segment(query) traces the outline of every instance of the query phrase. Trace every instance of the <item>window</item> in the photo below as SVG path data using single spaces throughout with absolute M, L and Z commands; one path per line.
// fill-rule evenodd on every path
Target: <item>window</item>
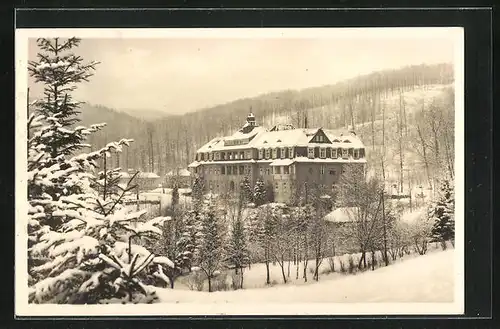
M 336 170 L 334 169 L 329 169 L 329 174 L 334 176 L 335 174 L 336 176 Z
M 310 158 L 314 158 L 314 149 L 313 147 L 309 147 L 308 150 L 308 157 Z
M 279 188 L 279 182 L 275 182 L 275 189 L 278 190 Z
M 342 149 L 342 158 L 348 158 L 348 149 L 344 149 L 346 148 Z
M 354 149 L 354 154 L 353 155 L 354 159 L 358 159 L 359 157 L 359 150 L 358 149 Z
M 281 171 L 279 166 L 275 166 L 274 169 L 274 173 L 277 174 L 281 174 Z
M 246 150 L 245 157 L 247 159 L 251 159 L 252 157 L 251 152 L 249 149 L 247 152 Z
M 233 166 L 232 173 L 233 171 L 233 175 L 238 175 L 238 167 L 237 166 Z
M 263 159 L 264 157 L 264 150 L 263 149 L 259 149 L 259 153 L 258 157 L 259 159 Z
M 227 166 L 227 175 L 232 175 L 232 173 L 231 166 Z
M 199 154 L 202 161 L 204 161 L 204 153 L 200 153 L 202 154 Z
M 317 138 L 318 142 L 323 142 L 324 140 L 323 136 L 324 137 L 323 135 L 318 135 Z
M 239 166 L 239 175 L 244 175 L 244 166 Z
M 272 153 L 272 158 L 275 159 L 277 158 L 277 150 L 278 150 L 277 148 L 273 148 Z
M 290 168 L 291 175 L 292 174 L 294 174 L 295 170 L 295 165 L 291 165 Z
M 213 181 L 209 181 L 209 188 L 211 191 L 213 187 L 212 182 Z
M 264 170 L 265 169 L 261 167 L 260 166 L 259 171 L 260 176 L 263 176 Z
M 323 175 L 324 175 L 325 171 L 325 167 L 326 166 L 322 165 L 320 167 L 320 174 Z
M 286 154 L 286 148 L 282 147 L 284 148 L 281 148 L 281 152 L 280 157 L 282 159 L 284 159 Z
M 220 168 L 221 172 L 222 173 L 220 174 L 225 175 L 225 166 L 221 166 L 221 170 Z
M 362 148 L 360 150 L 360 158 L 364 158 L 365 154 L 365 150 L 366 149 Z
M 310 166 L 308 171 L 310 175 L 311 173 L 312 175 L 313 171 L 312 166 L 311 168 Z
M 268 159 L 270 158 L 270 149 L 266 149 L 265 152 L 265 158 Z
M 266 168 L 266 175 L 270 175 L 271 173 L 271 168 Z
M 331 158 L 335 158 L 333 159 L 337 158 L 337 150 L 336 148 L 332 148 L 331 151 Z
M 212 151 L 210 154 L 210 160 L 213 161 L 214 159 L 214 154 Z
M 225 160 L 225 152 L 221 152 L 221 160 Z
M 283 174 L 289 174 L 289 167 L 288 166 L 284 166 L 283 169 Z
M 320 158 L 324 158 L 322 159 L 326 158 L 326 149 L 323 147 L 321 147 L 320 150 Z
M 245 157 L 245 156 L 244 152 L 240 152 L 240 159 L 244 159 Z
M 294 157 L 293 152 L 293 147 L 289 147 L 288 150 L 288 154 L 289 158 L 293 158 Z
M 287 187 L 287 185 L 286 181 L 282 183 L 284 189 L 288 188 Z

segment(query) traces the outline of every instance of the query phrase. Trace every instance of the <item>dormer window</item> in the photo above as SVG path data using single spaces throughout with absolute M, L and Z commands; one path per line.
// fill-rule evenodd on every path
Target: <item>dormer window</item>
M 331 158 L 336 159 L 337 157 L 337 150 L 336 148 L 332 148 L 331 151 Z
M 277 158 L 277 153 L 278 149 L 277 148 L 273 148 L 272 153 L 272 158 L 275 159 Z
M 294 156 L 293 151 L 293 147 L 289 147 L 288 150 L 288 154 L 289 158 L 293 158 Z
M 277 142 L 282 142 L 282 140 L 280 139 L 278 139 Z
M 308 147 L 308 158 L 314 158 L 314 147 Z
M 264 157 L 264 150 L 263 149 L 259 149 L 259 153 L 258 157 L 259 159 L 263 159 Z
M 320 154 L 319 152 L 320 158 L 324 159 L 325 157 L 326 159 L 326 148 L 322 147 L 320 149 Z
M 284 148 L 281 148 L 280 157 L 282 159 L 284 159 L 286 154 L 286 148 L 282 147 Z
M 342 150 L 342 158 L 347 159 L 348 157 L 348 149 L 344 148 Z
M 265 151 L 265 158 L 268 159 L 270 158 L 270 150 L 268 147 Z

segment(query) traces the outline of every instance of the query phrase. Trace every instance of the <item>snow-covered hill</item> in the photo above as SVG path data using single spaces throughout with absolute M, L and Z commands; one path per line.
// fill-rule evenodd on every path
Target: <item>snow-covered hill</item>
M 454 298 L 454 249 L 449 249 L 445 251 L 438 251 L 386 267 L 356 275 L 346 276 L 336 280 L 322 280 L 318 282 L 300 286 L 294 285 L 281 285 L 270 288 L 215 292 L 211 293 L 185 290 L 158 289 L 157 293 L 163 303 L 256 303 L 261 302 L 270 303 L 345 302 L 367 303 L 372 302 L 452 302 Z

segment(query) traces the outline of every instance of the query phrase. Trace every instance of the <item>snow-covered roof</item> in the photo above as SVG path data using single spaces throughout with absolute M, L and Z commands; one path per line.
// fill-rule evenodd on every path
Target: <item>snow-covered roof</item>
M 160 178 L 160 176 L 155 173 L 149 172 L 139 172 L 136 177 L 139 178 L 146 178 L 151 179 Z M 126 172 L 122 172 L 121 174 L 121 178 L 129 178 L 133 176 L 133 172 L 132 174 Z
M 329 222 L 339 223 L 343 223 L 352 222 L 353 220 L 353 216 L 357 210 L 357 207 L 341 207 L 343 208 L 338 208 L 334 210 L 325 216 L 324 219 L 325 220 Z
M 239 130 L 232 135 L 230 136 L 224 137 L 224 141 L 230 141 L 234 140 L 247 139 L 256 135 L 259 133 L 265 132 L 267 130 L 263 127 L 257 126 L 247 133 L 244 133 L 242 129 Z M 243 127 L 244 128 L 250 125 L 247 121 Z
M 201 165 L 203 163 L 196 161 L 195 161 L 188 165 L 188 168 L 195 168 Z
M 180 169 L 177 170 L 177 169 L 169 171 L 166 175 L 167 176 L 190 176 L 191 174 L 188 170 L 184 168 L 180 168 Z
M 253 148 L 268 148 L 302 146 L 317 146 L 342 148 L 363 148 L 364 146 L 358 137 L 347 132 L 346 133 L 329 130 L 322 130 L 332 143 L 311 143 L 310 141 L 314 135 L 318 132 L 320 128 L 310 129 L 301 129 L 303 128 L 269 131 L 262 127 L 255 127 L 252 131 L 246 134 L 240 131 L 228 137 L 221 137 L 215 138 L 201 147 L 197 152 L 206 152 L 238 149 Z M 229 145 L 224 145 L 224 141 L 245 140 L 253 136 L 255 136 L 252 140 L 247 143 L 246 140 L 243 144 Z

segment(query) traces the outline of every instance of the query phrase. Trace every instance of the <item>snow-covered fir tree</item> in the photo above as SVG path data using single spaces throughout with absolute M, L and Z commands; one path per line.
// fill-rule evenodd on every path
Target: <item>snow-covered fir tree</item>
M 435 241 L 440 241 L 445 248 L 446 241 L 450 241 L 454 243 L 455 228 L 454 209 L 455 207 L 454 192 L 453 188 L 448 180 L 443 180 L 436 201 L 431 206 L 429 210 L 429 218 L 433 223 L 432 232 L 432 236 Z
M 125 302 L 154 302 L 154 294 L 145 283 L 148 279 L 146 268 L 165 262 L 144 248 L 134 243 L 134 238 L 155 235 L 161 232 L 157 226 L 169 218 L 158 217 L 146 222 L 140 222 L 145 212 L 132 213 L 120 203 L 126 193 L 132 189 L 131 179 L 125 187 L 117 186 L 116 171 L 107 171 L 106 167 L 95 177 L 93 173 L 99 162 L 110 157 L 113 152 L 120 152 L 123 146 L 127 146 L 131 141 L 126 139 L 108 144 L 98 151 L 75 155 L 75 152 L 87 146 L 84 142 L 86 137 L 100 129 L 104 125 L 96 125 L 89 128 L 72 126 L 78 121 L 77 116 L 79 103 L 72 100 L 70 94 L 79 82 L 86 81 L 91 75 L 96 63 L 83 64 L 83 59 L 72 54 L 72 49 L 78 46 L 80 40 L 75 38 L 66 39 L 39 39 L 38 44 L 42 52 L 38 54 L 39 62 L 30 62 L 29 73 L 36 81 L 44 84 L 45 99 L 39 100 L 28 121 L 29 138 L 28 143 L 28 242 L 29 302 L 34 303 L 93 303 L 118 301 Z
M 247 247 L 247 243 L 246 234 L 243 222 L 241 216 L 237 216 L 235 220 L 232 221 L 228 242 L 226 249 L 226 260 L 228 267 L 235 270 L 235 273 L 240 275 L 240 281 L 238 287 L 241 288 L 243 287 L 243 273 L 244 269 L 249 263 L 250 259 L 249 255 L 249 251 Z
M 241 189 L 240 193 L 242 197 L 243 204 L 247 204 L 251 202 L 253 202 L 253 191 L 249 178 L 246 176 L 245 176 L 241 184 Z
M 212 281 L 220 271 L 224 258 L 224 231 L 219 217 L 214 206 L 211 202 L 206 202 L 209 204 L 204 204 L 204 207 L 201 219 L 201 228 L 197 256 L 197 264 L 207 277 L 209 292 L 212 292 Z
M 265 203 L 267 199 L 266 192 L 266 187 L 264 182 L 260 177 L 256 182 L 254 187 L 253 194 L 253 202 L 258 206 L 259 206 Z
M 202 178 L 197 176 L 197 178 L 196 176 L 192 185 L 192 194 L 191 192 L 192 197 L 193 209 L 196 211 L 200 211 L 203 206 L 204 198 L 204 182 Z

